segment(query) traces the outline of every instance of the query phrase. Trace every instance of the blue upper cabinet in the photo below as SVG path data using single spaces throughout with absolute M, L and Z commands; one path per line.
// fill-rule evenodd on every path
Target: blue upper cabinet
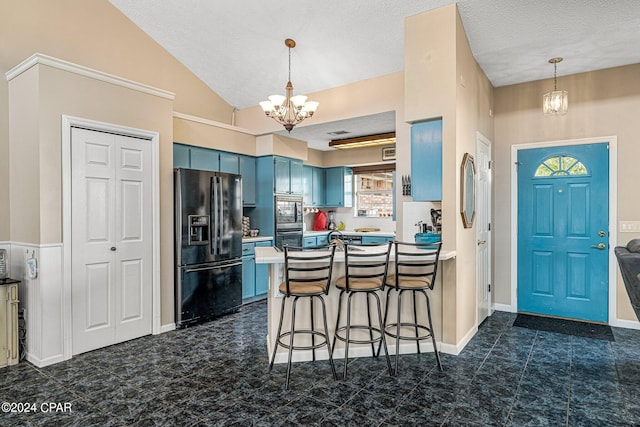
M 352 207 L 353 203 L 353 185 L 352 180 L 353 176 L 352 169 L 347 167 L 335 167 L 325 169 L 325 206 L 330 207 Z
M 440 201 L 442 198 L 442 119 L 413 124 L 411 128 L 411 184 L 412 196 L 414 201 Z
M 213 150 L 205 148 L 197 147 L 190 147 L 191 155 L 191 168 L 195 169 L 211 171 L 219 171 L 219 155 L 218 151 Z
M 277 194 L 297 194 L 302 195 L 303 187 L 303 164 L 301 160 L 277 156 L 273 156 L 274 166 L 274 192 Z
M 325 206 L 325 170 L 322 168 L 314 167 L 312 170 L 312 196 L 313 206 Z
M 243 202 L 243 206 L 251 207 L 256 205 L 256 161 L 255 157 L 205 148 L 173 143 L 173 163 L 175 168 L 187 168 L 238 174 L 242 175 Z
M 274 163 L 274 177 L 275 181 L 274 192 L 280 194 L 286 194 L 290 193 L 290 166 L 289 159 L 280 157 L 274 157 L 273 161 Z
M 304 165 L 303 169 L 302 192 L 304 200 L 304 205 L 307 206 L 319 207 L 325 205 L 325 172 L 323 168 Z
M 240 173 L 239 161 L 240 155 L 234 153 L 224 152 L 219 152 L 219 171 L 227 173 L 238 174 Z
M 243 206 L 256 206 L 256 161 L 254 157 L 242 155 L 239 158 L 239 165 L 240 169 L 239 171 L 242 177 L 243 199 Z
M 302 160 L 294 159 L 290 159 L 290 192 L 293 194 L 297 194 L 301 195 L 303 191 L 303 164 Z
M 180 144 L 173 144 L 173 164 L 174 168 L 190 168 L 190 147 Z
M 314 167 L 305 165 L 303 165 L 303 193 L 302 191 L 303 199 L 303 204 L 306 206 L 314 206 L 313 193 L 313 171 Z

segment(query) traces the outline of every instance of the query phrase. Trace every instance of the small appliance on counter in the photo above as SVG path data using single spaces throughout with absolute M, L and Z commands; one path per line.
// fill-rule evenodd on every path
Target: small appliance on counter
M 430 212 L 434 232 L 439 234 L 441 233 L 442 225 L 442 210 L 440 209 L 434 209 L 432 208 Z
M 433 209 L 433 207 L 430 211 L 432 226 L 429 226 L 421 221 L 417 224 L 419 231 L 415 234 L 414 238 L 416 243 L 427 244 L 441 242 L 442 217 L 442 213 L 441 209 Z
M 335 215 L 335 211 L 333 210 L 329 210 L 328 213 L 328 220 L 327 229 L 330 230 L 335 230 L 336 228 Z

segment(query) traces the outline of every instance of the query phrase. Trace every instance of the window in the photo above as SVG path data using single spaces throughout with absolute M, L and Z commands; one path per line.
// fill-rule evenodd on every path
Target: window
M 549 158 L 539 165 L 534 175 L 536 177 L 557 177 L 566 176 L 589 175 L 589 173 L 585 165 L 574 157 L 566 156 L 561 155 Z
M 391 217 L 393 213 L 393 175 L 391 171 L 362 173 L 354 175 L 355 180 L 356 200 L 354 212 L 357 217 Z

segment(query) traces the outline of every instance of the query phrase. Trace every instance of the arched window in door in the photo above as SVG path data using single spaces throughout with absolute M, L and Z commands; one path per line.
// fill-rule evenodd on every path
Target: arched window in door
M 575 157 L 561 155 L 548 158 L 539 165 L 535 172 L 534 176 L 540 178 L 574 176 L 582 175 L 587 176 L 590 174 L 586 166 Z

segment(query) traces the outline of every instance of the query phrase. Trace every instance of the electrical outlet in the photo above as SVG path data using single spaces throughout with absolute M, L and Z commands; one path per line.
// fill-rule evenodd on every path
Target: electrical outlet
M 619 221 L 619 232 L 634 232 L 632 233 L 640 232 L 640 221 Z

